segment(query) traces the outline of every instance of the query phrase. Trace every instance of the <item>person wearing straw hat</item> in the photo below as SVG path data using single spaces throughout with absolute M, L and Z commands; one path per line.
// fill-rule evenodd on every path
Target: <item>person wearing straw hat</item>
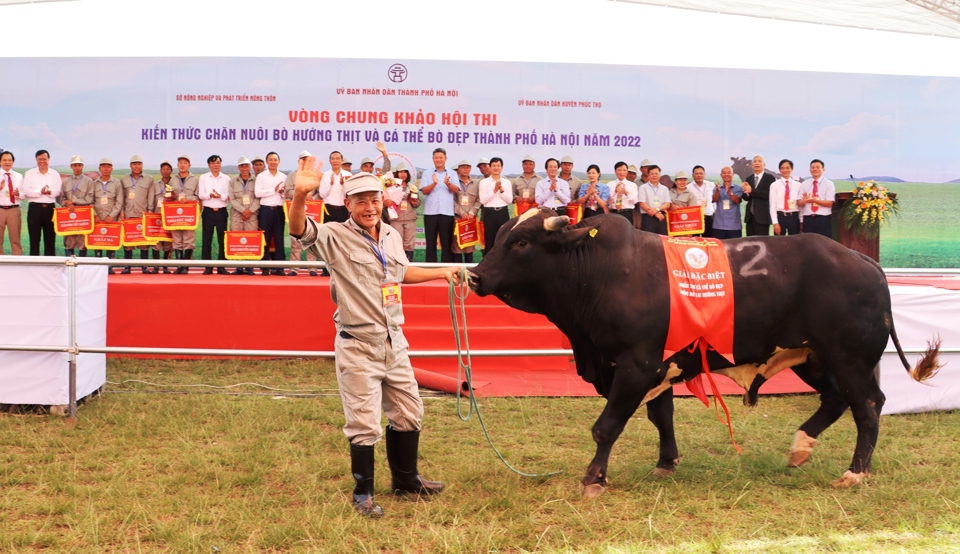
M 339 306 L 334 318 L 338 333 L 335 341 L 336 371 L 346 421 L 343 430 L 350 442 L 351 468 L 356 484 L 353 493 L 353 507 L 363 516 L 375 518 L 383 517 L 383 511 L 374 500 L 374 446 L 384 433 L 381 424 L 382 411 L 387 415 L 386 444 L 387 457 L 392 476 L 391 487 L 398 494 L 428 495 L 441 492 L 445 486 L 440 482 L 427 480 L 419 475 L 417 464 L 423 407 L 408 355 L 408 343 L 400 327 L 403 320 L 401 284 L 419 283 L 437 279 L 459 283 L 457 267 L 423 268 L 411 266 L 405 257 L 400 233 L 382 222 L 383 190 L 381 179 L 367 173 L 360 173 L 346 180 L 344 188 L 346 206 L 350 214 L 347 222 L 320 225 L 305 217 L 305 200 L 320 186 L 322 161 L 314 167 L 315 157 L 299 160 L 294 199 L 289 211 L 290 233 L 329 264 L 331 275 L 331 295 Z M 296 325 L 303 324 L 301 314 L 296 314 Z
M 292 200 L 294 193 L 295 187 L 296 169 L 287 175 L 284 184 L 284 198 L 287 200 Z M 295 238 L 291 237 L 289 261 L 301 261 L 302 257 L 303 248 L 300 242 Z M 307 251 L 305 260 L 314 262 L 318 260 L 312 252 Z M 312 155 L 307 151 L 303 149 L 298 156 L 298 160 L 307 158 Z M 291 276 L 297 276 L 297 268 L 291 268 L 286 275 Z M 319 275 L 315 269 L 309 269 L 309 275 L 314 277 Z M 320 198 L 316 192 L 308 200 L 319 200 Z M 321 274 L 326 276 L 327 274 L 321 270 Z
M 404 251 L 408 260 L 412 262 L 415 248 L 417 215 L 416 209 L 420 204 L 420 199 L 415 185 L 411 184 L 411 171 L 402 161 L 394 170 L 394 177 L 400 182 L 386 188 L 384 199 L 384 205 L 388 208 L 392 207 L 398 216 L 390 218 L 390 225 L 401 234 Z
M 74 211 L 75 207 L 90 206 L 94 203 L 94 181 L 83 173 L 84 162 L 81 156 L 75 155 L 70 159 L 71 175 L 63 179 L 61 196 L 59 202 L 62 206 Z M 87 257 L 87 251 L 85 245 L 85 235 L 69 235 L 64 237 L 65 256 L 72 256 L 76 253 L 82 257 Z
M 152 176 L 143 174 L 143 159 L 138 155 L 133 155 L 130 160 L 131 173 L 120 178 L 124 199 L 124 218 L 141 218 L 145 212 L 156 212 L 156 198 L 154 181 Z M 124 246 L 124 259 L 133 259 L 133 247 Z M 140 247 L 140 260 L 148 258 L 149 247 Z M 145 267 L 141 267 L 141 274 L 156 273 L 157 269 L 149 270 Z M 121 271 L 122 275 L 131 273 L 131 267 L 127 266 Z
M 261 203 L 255 194 L 255 179 L 251 172 L 251 162 L 245 157 L 240 157 L 237 163 L 239 174 L 230 180 L 228 199 L 230 209 L 229 230 L 234 231 L 255 231 L 259 229 L 258 215 Z M 236 275 L 254 274 L 253 268 L 238 268 L 232 273 Z

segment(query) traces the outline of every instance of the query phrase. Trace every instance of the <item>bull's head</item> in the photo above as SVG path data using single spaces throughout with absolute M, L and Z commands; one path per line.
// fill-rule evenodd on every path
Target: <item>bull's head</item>
M 587 239 L 596 235 L 601 223 L 598 218 L 592 218 L 568 228 L 569 218 L 565 216 L 556 216 L 552 210 L 541 209 L 528 211 L 504 225 L 498 234 L 494 246 L 485 254 L 481 263 L 469 273 L 470 288 L 480 296 L 493 294 L 512 307 L 534 313 L 543 313 L 544 302 L 549 300 L 550 281 L 556 276 L 568 273 L 571 268 L 567 253 L 582 246 Z

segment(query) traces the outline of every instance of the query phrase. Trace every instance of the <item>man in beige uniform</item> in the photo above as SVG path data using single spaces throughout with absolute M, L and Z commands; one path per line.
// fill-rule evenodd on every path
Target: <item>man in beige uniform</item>
M 476 217 L 480 210 L 481 206 L 478 195 L 478 182 L 470 178 L 471 164 L 464 158 L 459 162 L 457 170 L 459 181 L 457 185 L 459 190 L 455 193 L 454 204 L 454 212 L 456 220 L 472 217 Z M 451 250 L 454 256 L 454 263 L 473 263 L 473 253 L 476 247 L 472 246 L 460 249 L 458 243 L 454 235 L 451 246 Z
M 582 183 L 580 179 L 572 175 L 572 170 L 575 162 L 571 156 L 567 155 L 562 157 L 560 164 L 560 169 L 559 178 L 568 182 L 572 197 L 575 199 Z
M 535 159 L 529 154 L 522 159 L 522 166 L 523 172 L 520 176 L 513 180 L 513 193 L 514 203 L 518 205 L 523 204 L 531 205 L 535 204 L 536 186 L 540 178 L 535 172 Z
M 173 179 L 173 188 L 171 196 L 175 202 L 199 202 L 199 178 L 190 172 L 191 162 L 187 155 L 181 155 L 178 159 L 178 173 Z M 177 259 L 191 260 L 196 240 L 196 230 L 174 230 L 170 232 L 173 237 L 173 249 Z M 176 274 L 189 274 L 189 268 L 185 266 L 177 269 Z
M 139 155 L 133 155 L 130 160 L 131 173 L 122 177 L 120 181 L 124 191 L 124 219 L 142 219 L 143 212 L 156 212 L 156 198 L 154 181 L 152 176 L 143 174 L 143 161 Z M 124 246 L 124 259 L 133 259 L 133 247 Z M 149 247 L 140 247 L 140 260 L 148 258 Z M 157 273 L 157 269 L 149 270 L 145 267 L 141 267 L 141 273 Z M 131 267 L 126 266 L 121 273 L 128 275 L 131 271 Z
M 293 200 L 295 188 L 295 180 L 297 171 L 295 170 L 287 175 L 284 185 L 284 200 Z M 290 246 L 290 261 L 302 261 L 302 256 L 303 248 L 300 242 L 295 238 L 291 237 Z M 317 261 L 316 255 L 312 252 L 308 250 L 306 256 L 306 261 Z M 308 151 L 304 150 L 298 155 L 298 160 L 307 158 L 312 155 Z M 293 276 L 297 276 L 297 268 L 291 268 L 286 275 Z M 315 193 L 307 199 L 313 201 L 320 200 L 319 194 Z M 310 269 L 309 274 L 314 277 L 318 275 L 316 270 Z M 329 273 L 322 273 L 326 276 Z
M 239 174 L 231 180 L 228 195 L 230 209 L 229 224 L 229 231 L 255 231 L 259 229 L 258 215 L 260 204 L 255 194 L 255 178 L 251 172 L 251 162 L 245 157 L 241 157 L 237 163 Z M 254 275 L 254 268 L 238 268 L 232 274 L 241 275 L 245 274 Z
M 381 437 L 381 405 L 387 416 L 386 446 L 388 461 L 392 474 L 392 488 L 396 493 L 430 494 L 442 491 L 444 484 L 427 480 L 418 475 L 417 461 L 423 406 L 408 355 L 408 344 L 400 327 L 403 322 L 400 284 L 418 283 L 436 279 L 458 280 L 456 268 L 426 268 L 409 267 L 398 232 L 382 222 L 382 183 L 375 175 L 361 173 L 346 180 L 344 188 L 345 204 L 349 212 L 348 221 L 319 225 L 305 217 L 305 200 L 319 187 L 322 162 L 315 166 L 315 157 L 299 160 L 295 194 L 289 213 L 290 233 L 329 264 L 331 275 L 331 294 L 339 306 L 334 318 L 338 333 L 335 343 L 337 377 L 346 419 L 344 431 L 350 441 L 351 465 L 356 484 L 353 494 L 354 507 L 363 516 L 382 517 L 384 511 L 373 501 L 374 445 Z M 290 318 L 303 325 L 301 313 Z
M 156 210 L 159 214 L 161 208 L 161 204 L 165 201 L 174 201 L 177 199 L 173 196 L 172 165 L 166 160 L 160 164 L 160 179 L 155 182 L 154 190 Z M 160 254 L 162 251 L 164 260 L 169 260 L 173 251 L 172 241 L 159 241 L 152 247 L 154 260 L 160 259 Z M 168 275 L 172 271 L 167 267 L 163 267 L 163 273 Z
M 91 206 L 94 202 L 94 181 L 83 174 L 84 163 L 81 156 L 77 155 L 72 157 L 70 165 L 73 172 L 71 176 L 64 178 L 59 203 L 73 212 L 75 207 L 84 206 Z M 65 256 L 73 256 L 76 250 L 81 257 L 87 257 L 87 251 L 85 245 L 85 235 L 69 235 L 64 237 Z
M 123 188 L 119 180 L 112 177 L 113 164 L 109 158 L 101 158 L 99 165 L 100 179 L 94 183 L 94 205 L 95 221 L 115 222 L 122 212 L 124 201 Z M 105 250 L 96 249 L 95 257 L 102 257 Z M 106 251 L 107 258 L 114 258 L 114 251 Z M 112 266 L 107 273 L 114 274 Z

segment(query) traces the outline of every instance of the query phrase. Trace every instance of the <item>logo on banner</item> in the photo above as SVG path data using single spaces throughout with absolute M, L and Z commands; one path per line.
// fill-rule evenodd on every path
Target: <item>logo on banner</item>
M 687 250 L 685 254 L 685 259 L 687 264 L 695 269 L 702 269 L 708 264 L 708 256 L 706 252 L 700 248 L 692 247 Z
M 157 226 L 162 226 L 162 221 L 160 218 L 156 218 L 158 219 L 155 219 L 155 223 L 153 223 Z
M 682 213 L 680 217 L 682 219 L 680 220 L 686 221 L 689 217 L 687 213 Z
M 177 212 L 176 210 L 177 215 L 182 215 L 184 212 L 183 208 L 177 208 Z
M 408 75 L 408 71 L 406 67 L 401 64 L 397 63 L 390 66 L 388 70 L 388 76 L 391 81 L 395 83 L 400 83 L 406 80 Z
M 246 237 L 241 237 L 239 241 L 241 245 L 246 245 L 248 241 Z
M 138 231 L 142 231 L 143 229 L 143 228 L 142 224 L 137 224 L 136 229 Z
M 103 235 L 107 234 L 108 230 L 104 227 L 101 227 L 100 230 L 100 234 Z
M 77 214 L 75 213 L 71 213 L 70 212 L 69 219 L 74 220 L 77 218 Z

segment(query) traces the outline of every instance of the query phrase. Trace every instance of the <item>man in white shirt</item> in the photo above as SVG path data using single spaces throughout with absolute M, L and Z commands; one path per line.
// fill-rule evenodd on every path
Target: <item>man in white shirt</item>
M 205 260 L 212 260 L 212 254 L 211 242 L 215 231 L 219 248 L 218 259 L 225 260 L 224 232 L 226 231 L 228 216 L 228 200 L 230 185 L 230 177 L 220 172 L 222 165 L 222 158 L 218 155 L 210 155 L 207 160 L 209 171 L 199 177 L 199 196 L 202 206 L 202 237 L 201 258 Z M 217 267 L 217 274 L 228 274 L 226 267 Z M 203 274 L 213 274 L 213 267 L 207 267 Z
M 482 207 L 482 220 L 484 228 L 484 246 L 483 250 L 484 256 L 493 247 L 499 230 L 510 218 L 509 206 L 513 201 L 513 189 L 509 180 L 501 176 L 504 161 L 498 157 L 493 157 L 489 164 L 490 175 L 479 182 L 478 193 Z
M 775 235 L 795 235 L 800 233 L 800 218 L 798 208 L 798 201 L 800 197 L 800 183 L 792 178 L 793 162 L 787 159 L 780 161 L 779 169 L 782 176 L 771 184 L 769 198 L 771 220 L 773 223 Z
M 832 229 L 831 218 L 832 208 L 835 198 L 835 186 L 831 180 L 823 178 L 824 166 L 823 162 L 817 158 L 810 162 L 810 171 L 812 179 L 805 181 L 801 186 L 801 197 L 797 203 L 803 208 L 801 213 L 804 233 L 817 233 L 832 239 Z
M 48 151 L 41 149 L 36 154 L 37 167 L 28 170 L 24 176 L 20 190 L 22 195 L 26 197 L 29 203 L 28 207 L 27 222 L 30 245 L 30 256 L 40 256 L 40 243 L 42 237 L 44 246 L 43 256 L 55 256 L 56 238 L 53 221 L 53 215 L 56 202 L 62 192 L 62 176 L 57 172 L 49 168 L 50 155 Z
M 342 168 L 343 157 L 339 151 L 334 151 L 329 154 L 330 169 L 324 172 L 321 178 L 321 182 L 317 193 L 324 202 L 326 209 L 326 214 L 323 222 L 347 222 L 349 215 L 348 211 L 344 205 L 345 201 L 344 186 L 345 180 L 351 177 L 351 173 Z
M 641 230 L 664 235 L 668 235 L 665 214 L 670 207 L 670 198 L 669 189 L 659 183 L 660 177 L 660 167 L 650 163 L 647 174 L 648 181 L 639 187 L 638 198 L 638 206 L 642 212 L 641 219 Z
M 553 209 L 560 215 L 566 215 L 566 205 L 570 203 L 570 188 L 567 182 L 559 178 L 558 174 L 559 170 L 559 161 L 553 158 L 549 158 L 545 164 L 545 169 L 547 173 L 547 177 L 537 182 L 535 199 L 536 198 L 537 205 Z
M 267 170 L 261 172 L 257 175 L 255 185 L 255 195 L 260 201 L 259 223 L 260 229 L 264 231 L 265 249 L 263 261 L 282 261 L 286 260 L 284 240 L 285 220 L 283 208 L 284 201 L 283 197 L 286 175 L 278 170 L 280 159 L 276 152 L 269 152 L 266 157 Z M 280 268 L 271 269 L 264 268 L 261 275 L 285 275 L 284 271 Z M 270 251 L 271 242 L 275 247 L 274 252 Z
M 0 155 L 0 254 L 3 254 L 2 244 L 5 230 L 9 229 L 11 248 L 11 254 L 17 256 L 22 255 L 21 236 L 21 219 L 20 200 L 22 181 L 22 176 L 11 169 L 16 158 L 11 151 L 3 151 Z
M 624 161 L 620 161 L 615 164 L 615 172 L 617 179 L 606 183 L 610 191 L 610 197 L 606 199 L 609 212 L 619 214 L 625 217 L 632 222 L 632 213 L 638 198 L 638 186 L 633 182 L 627 179 L 628 170 L 628 166 Z
M 716 184 L 710 181 L 705 180 L 705 170 L 703 166 L 697 165 L 692 169 L 694 183 L 686 188 L 696 196 L 700 204 L 704 210 L 704 218 L 705 228 L 704 237 L 712 237 L 713 225 L 713 218 L 716 208 L 716 204 L 713 200 L 714 192 L 716 188 Z

